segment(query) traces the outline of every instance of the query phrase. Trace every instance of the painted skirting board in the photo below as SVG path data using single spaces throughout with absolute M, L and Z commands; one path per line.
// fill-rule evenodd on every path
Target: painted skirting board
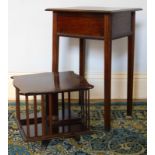
M 111 91 L 112 95 L 112 99 L 126 99 L 127 93 L 127 74 L 122 74 L 112 74 L 112 89 Z M 104 77 L 102 73 L 87 73 L 86 76 L 85 76 L 90 84 L 94 85 L 94 89 L 91 90 L 91 94 L 90 95 L 91 99 L 103 99 L 104 97 L 104 92 L 103 88 L 104 82 Z M 147 75 L 145 74 L 141 74 L 135 73 L 134 76 L 134 89 L 133 98 L 136 99 L 146 99 L 147 97 Z M 12 83 L 12 79 L 10 77 L 13 75 L 18 75 L 29 74 L 33 74 L 31 73 L 9 73 L 8 78 L 8 83 L 9 81 L 8 88 L 8 99 L 10 100 L 14 100 L 15 98 L 15 90 Z M 72 98 L 76 98 L 76 95 L 72 95 Z

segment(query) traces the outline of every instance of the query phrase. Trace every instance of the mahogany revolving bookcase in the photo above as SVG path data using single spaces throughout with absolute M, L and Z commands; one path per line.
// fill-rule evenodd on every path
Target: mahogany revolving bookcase
M 44 73 L 15 76 L 11 77 L 14 79 L 13 83 L 16 89 L 16 112 L 18 125 L 21 132 L 21 134 L 25 141 L 47 140 L 56 137 L 72 137 L 86 133 L 90 133 L 90 113 L 89 90 L 94 87 L 88 83 L 84 78 L 78 75 L 71 71 L 66 72 L 53 73 L 53 72 Z M 71 98 L 72 93 L 76 93 L 74 92 L 78 93 L 79 100 L 77 104 L 78 106 L 78 112 L 72 111 L 72 105 L 76 103 L 72 103 Z M 58 109 L 57 110 L 57 114 L 56 116 L 53 108 L 55 103 L 52 97 L 55 95 L 60 96 Z M 25 96 L 25 102 L 22 101 L 22 104 L 25 104 L 25 110 L 20 108 L 21 103 L 20 98 L 21 94 Z

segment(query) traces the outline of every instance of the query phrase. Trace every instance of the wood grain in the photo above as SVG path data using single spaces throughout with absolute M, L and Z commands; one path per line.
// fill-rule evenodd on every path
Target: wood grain
M 104 34 L 105 38 L 104 43 L 104 105 L 105 103 L 104 108 L 104 116 L 105 130 L 109 131 L 111 126 L 110 122 L 111 118 L 111 56 L 112 40 L 112 23 L 111 25 L 112 19 L 111 15 L 105 15 L 104 18 Z
M 131 116 L 132 115 L 132 111 L 133 97 L 133 80 L 134 64 L 134 50 L 135 34 L 135 13 L 133 12 L 131 16 L 131 25 L 132 35 L 128 37 L 128 76 L 127 91 L 127 115 Z
M 81 15 L 80 13 L 76 14 L 74 13 L 70 14 L 64 13 L 59 13 L 58 15 L 58 19 L 57 24 L 58 24 L 57 28 L 58 28 L 57 32 L 60 34 L 65 34 L 72 35 L 77 36 L 75 35 L 80 35 L 100 37 L 103 36 L 104 31 L 103 26 L 103 15 L 99 15 L 89 14 Z M 102 29 L 100 28 L 102 25 Z

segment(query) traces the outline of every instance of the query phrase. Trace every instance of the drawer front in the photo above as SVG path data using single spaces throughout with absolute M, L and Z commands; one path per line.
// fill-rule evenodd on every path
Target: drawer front
M 97 38 L 103 37 L 104 31 L 104 16 L 99 14 L 86 14 L 78 13 L 80 14 L 68 13 L 59 13 L 58 16 L 57 23 L 58 33 L 64 35 L 79 36 Z

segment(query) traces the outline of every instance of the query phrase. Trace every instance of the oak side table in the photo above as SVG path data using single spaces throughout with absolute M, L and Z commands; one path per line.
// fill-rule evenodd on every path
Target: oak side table
M 111 96 L 111 54 L 112 40 L 124 37 L 128 37 L 128 72 L 127 95 L 127 115 L 132 115 L 132 108 L 133 98 L 132 100 L 133 92 L 133 80 L 134 58 L 134 51 L 135 29 L 135 12 L 143 9 L 138 8 L 117 8 L 95 7 L 70 7 L 66 8 L 47 8 L 46 11 L 53 11 L 53 41 L 52 64 L 52 71 L 58 72 L 59 64 L 59 37 L 61 36 L 68 37 L 79 38 L 80 53 L 79 68 L 80 75 L 84 77 L 85 69 L 85 39 L 97 39 L 104 40 L 104 122 L 105 130 L 109 131 L 110 130 Z M 57 96 L 53 96 L 53 100 L 56 104 L 58 98 Z M 57 115 L 57 106 L 55 103 L 55 115 Z

